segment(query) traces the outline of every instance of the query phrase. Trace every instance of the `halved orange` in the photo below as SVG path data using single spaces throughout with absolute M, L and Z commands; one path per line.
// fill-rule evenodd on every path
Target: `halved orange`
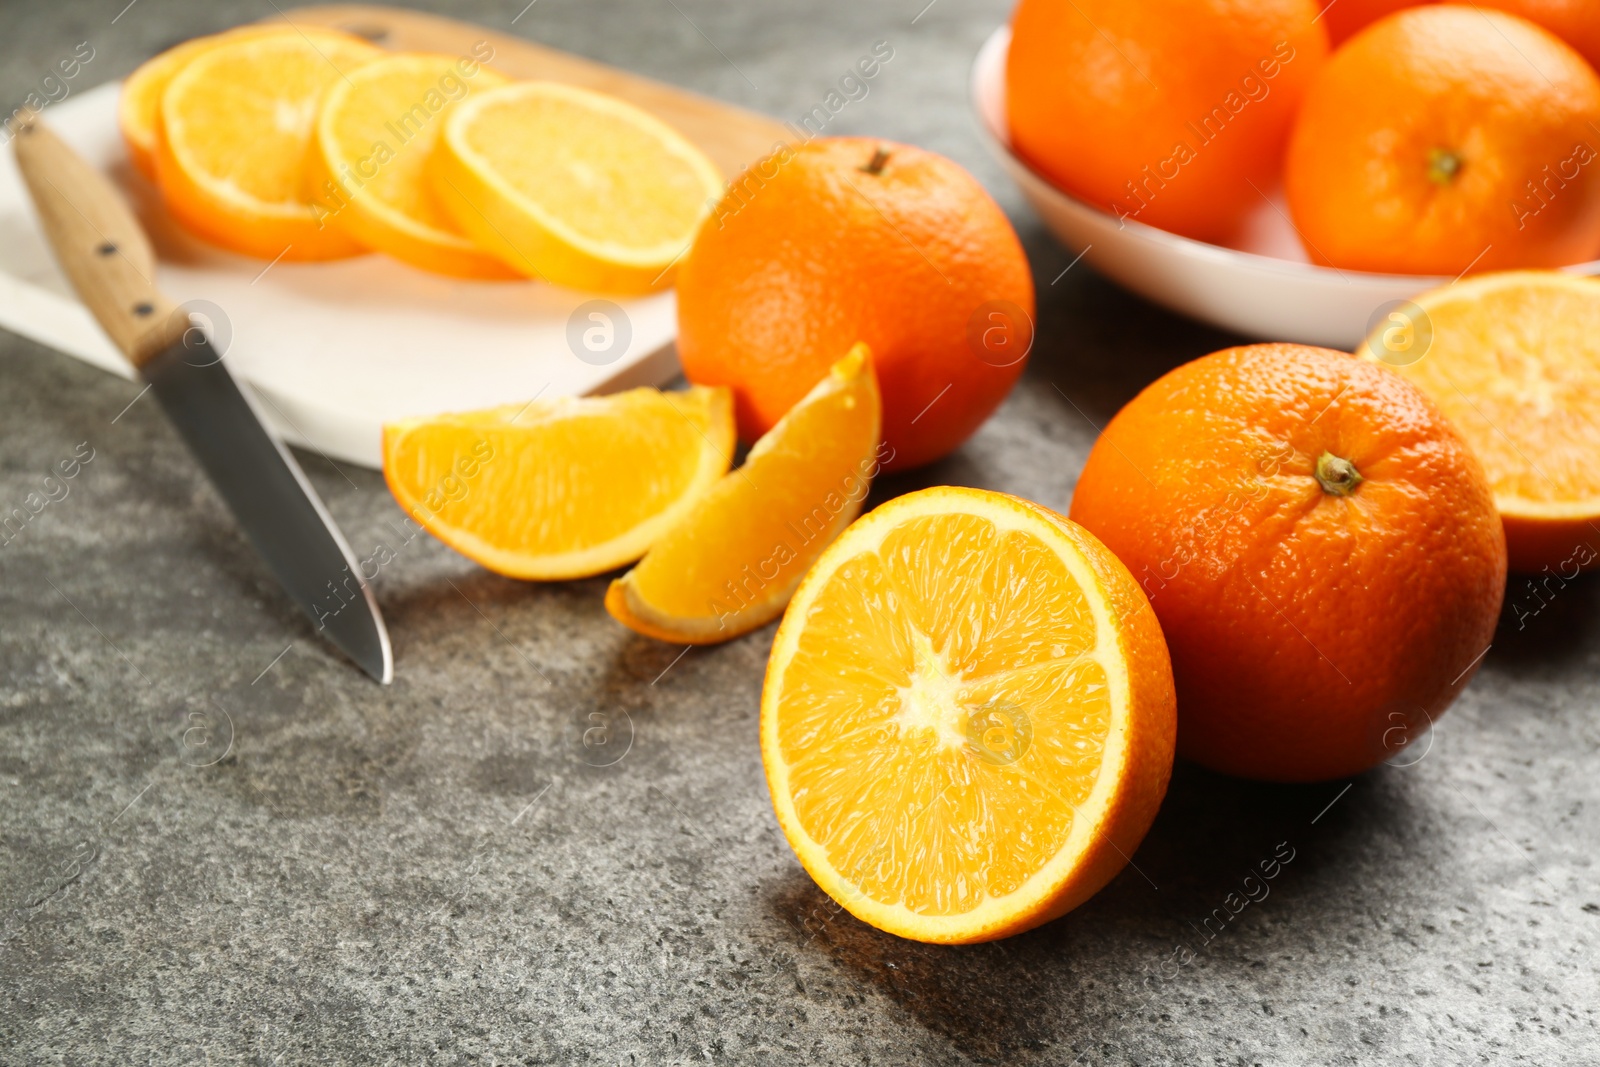
M 123 83 L 118 102 L 118 124 L 135 168 L 152 181 L 156 179 L 155 159 L 159 130 L 161 97 L 172 77 L 191 60 L 207 49 L 240 36 L 296 32 L 292 27 L 281 24 L 243 26 L 223 33 L 190 39 L 155 56 L 136 69 Z
M 405 53 L 382 57 L 335 81 L 325 94 L 317 120 L 314 155 L 332 207 L 334 222 L 362 244 L 428 271 L 469 278 L 512 278 L 521 276 L 469 239 L 440 204 L 425 177 L 425 167 L 449 112 L 467 95 L 508 84 L 507 78 L 470 58 L 439 54 Z
M 328 221 L 332 208 L 318 200 L 308 161 L 317 107 L 326 89 L 381 53 L 377 48 L 352 35 L 309 27 L 303 30 L 230 39 L 203 50 L 173 75 L 161 97 L 161 130 L 156 153 L 157 180 L 169 209 L 180 221 L 205 239 L 239 253 L 268 259 L 315 260 L 359 254 L 366 249 Z
M 654 544 L 637 566 L 611 584 L 606 597 L 606 609 L 625 626 L 662 640 L 695 644 L 724 642 L 765 624 L 781 614 L 800 581 L 822 552 L 858 515 L 880 463 L 881 404 L 868 348 L 860 343 L 752 448 L 742 468 L 724 475 L 688 517 Z
M 1484 466 L 1505 528 L 1510 569 L 1531 574 L 1549 567 L 1569 577 L 1600 560 L 1600 351 L 1600 280 L 1549 271 L 1515 271 L 1485 274 L 1436 289 L 1393 311 L 1356 352 L 1359 356 L 1387 364 L 1424 390 L 1458 427 Z
M 825 892 L 860 919 L 887 932 L 927 942 L 970 943 L 1011 935 L 1057 917 L 1087 899 L 1126 865 L 1156 814 L 1171 771 L 1176 726 L 1170 658 L 1154 614 L 1128 570 L 1089 532 L 1041 506 L 1007 495 L 969 488 L 936 487 L 896 498 L 855 523 L 824 553 L 797 590 L 774 640 L 762 700 L 760 745 L 778 821 L 802 864 Z
M 468 413 L 417 418 L 384 426 L 384 476 L 396 500 L 414 520 L 453 548 L 491 570 L 514 578 L 551 580 L 591 576 L 637 560 L 661 534 L 681 520 L 729 467 L 735 445 L 730 394 L 726 389 L 694 387 L 680 393 L 638 389 L 608 396 L 543 400 Z
M 676 261 L 687 249 L 699 223 L 722 193 L 722 180 L 714 164 L 686 138 L 654 116 L 622 100 L 582 88 L 550 82 L 523 82 L 468 97 L 449 117 L 429 167 L 441 201 L 467 234 L 523 274 L 579 289 L 627 293 L 669 287 Z

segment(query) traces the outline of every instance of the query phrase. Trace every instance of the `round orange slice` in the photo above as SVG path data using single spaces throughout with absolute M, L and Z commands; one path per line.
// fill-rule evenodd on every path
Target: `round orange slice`
M 670 286 L 676 262 L 688 248 L 698 224 L 722 193 L 722 180 L 714 164 L 681 134 L 650 114 L 619 99 L 577 87 L 549 82 L 522 82 L 470 96 L 452 111 L 429 165 L 440 200 L 466 233 L 521 273 L 567 287 L 633 294 Z
M 611 584 L 604 603 L 613 617 L 635 631 L 667 641 L 704 645 L 729 640 L 768 623 L 782 612 L 800 581 L 819 555 L 858 515 L 880 463 L 881 404 L 867 346 L 859 344 L 753 447 L 741 469 L 725 474 L 687 518 L 656 542 L 637 566 Z
M 1548 271 L 1516 271 L 1481 275 L 1436 289 L 1392 310 L 1356 352 L 1366 359 L 1386 363 L 1425 391 L 1459 429 L 1484 466 L 1505 528 L 1510 569 L 1533 574 L 1548 568 L 1567 578 L 1600 560 L 1600 384 L 1600 280 Z
M 438 54 L 404 53 L 382 57 L 333 82 L 323 100 L 316 124 L 315 152 L 326 198 L 333 206 L 334 221 L 359 242 L 422 269 L 466 278 L 512 278 L 521 276 L 469 239 L 438 201 L 425 177 L 425 167 L 449 111 L 467 95 L 507 84 L 508 79 L 471 58 Z
M 242 254 L 270 259 L 313 260 L 355 255 L 366 250 L 329 220 L 333 207 L 318 201 L 308 164 L 316 112 L 322 95 L 329 87 L 381 53 L 361 39 L 337 31 L 308 29 L 225 40 L 200 52 L 172 76 L 161 97 L 161 129 L 156 152 L 157 179 L 170 212 L 186 226 L 209 241 Z
M 159 128 L 161 96 L 172 77 L 191 60 L 207 49 L 241 36 L 277 33 L 294 33 L 294 28 L 278 24 L 244 26 L 219 34 L 202 37 L 183 42 L 159 54 L 138 67 L 123 83 L 118 104 L 118 124 L 134 167 L 153 182 L 156 178 L 155 158 Z
M 775 637 L 762 698 L 760 746 L 779 823 L 801 862 L 822 889 L 855 916 L 884 931 L 927 942 L 970 943 L 1008 936 L 1060 916 L 1092 895 L 1127 864 L 1155 815 L 1170 776 L 1175 736 L 1174 688 L 1167 649 L 1151 607 L 1127 570 L 1088 531 L 1042 507 L 1005 494 L 941 486 L 896 498 L 851 526 L 822 556 L 802 582 Z
M 730 465 L 735 444 L 730 394 L 726 389 L 697 387 L 679 393 L 637 389 L 608 396 L 543 400 L 469 413 L 418 418 L 384 426 L 384 475 L 394 497 L 408 515 L 443 542 L 492 571 L 514 578 L 551 580 L 592 576 L 634 561 L 692 509 Z

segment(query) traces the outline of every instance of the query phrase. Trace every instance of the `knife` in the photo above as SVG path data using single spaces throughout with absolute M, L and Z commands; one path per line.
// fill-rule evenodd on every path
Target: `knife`
M 372 593 L 351 550 L 295 460 L 263 422 L 246 390 L 241 389 L 203 329 L 154 289 L 154 253 L 134 215 L 107 178 L 79 156 L 30 112 L 13 119 L 15 156 L 57 260 L 90 312 L 147 384 L 278 581 L 310 618 L 318 631 L 382 684 L 392 679 L 392 653 L 387 631 Z

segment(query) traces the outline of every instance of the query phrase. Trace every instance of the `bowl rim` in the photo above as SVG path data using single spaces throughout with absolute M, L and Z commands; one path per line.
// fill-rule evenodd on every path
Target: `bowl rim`
M 1409 286 L 1420 292 L 1460 280 L 1473 268 L 1471 264 L 1457 276 L 1383 273 L 1331 267 L 1238 249 L 1190 238 L 1132 219 L 1122 219 L 1057 187 L 1012 149 L 1008 130 L 991 122 L 988 109 L 1003 109 L 1004 65 L 1011 39 L 1011 25 L 1003 22 L 986 38 L 974 57 L 969 76 L 969 105 L 986 146 L 1016 175 L 1025 175 L 1040 195 L 1056 202 L 1061 208 L 1093 216 L 1097 224 L 1130 231 L 1133 238 L 1179 256 L 1200 259 L 1239 268 L 1330 283 L 1359 284 L 1386 289 Z M 1600 275 L 1600 258 L 1550 269 L 1585 276 Z

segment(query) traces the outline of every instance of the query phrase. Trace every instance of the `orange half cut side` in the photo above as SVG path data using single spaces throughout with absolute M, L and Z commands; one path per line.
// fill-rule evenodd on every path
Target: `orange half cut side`
M 1090 533 L 1045 508 L 1001 493 L 939 486 L 896 498 L 855 523 L 819 558 L 790 603 L 769 660 L 761 711 L 762 754 L 777 818 L 797 857 L 822 889 L 858 918 L 890 933 L 927 942 L 966 943 L 1008 936 L 1059 916 L 1088 898 L 1127 864 L 1155 815 L 1170 775 L 1176 726 L 1170 661 L 1156 618 L 1128 571 Z

